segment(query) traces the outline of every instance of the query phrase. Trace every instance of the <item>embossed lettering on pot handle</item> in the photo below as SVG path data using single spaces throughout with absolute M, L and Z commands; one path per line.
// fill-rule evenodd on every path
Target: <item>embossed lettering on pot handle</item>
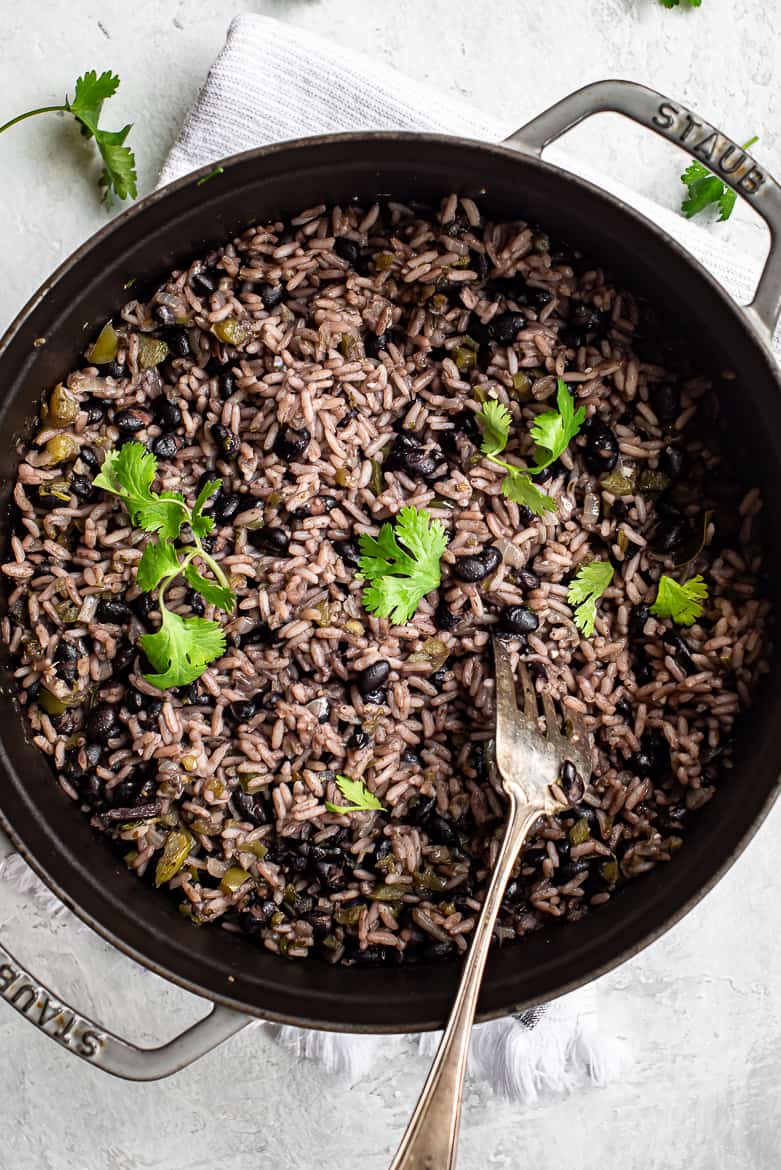
M 207 1053 L 251 1022 L 245 1014 L 214 1004 L 209 1014 L 169 1042 L 157 1048 L 141 1048 L 115 1035 L 69 1006 L 41 983 L 0 943 L 0 1001 L 4 1000 L 47 1036 L 75 1055 L 105 1072 L 133 1081 L 153 1081 L 175 1073 Z M 0 860 L 14 851 L 13 847 L 0 829 Z
M 748 152 L 706 121 L 684 106 L 647 87 L 623 80 L 612 80 L 592 84 L 573 93 L 538 116 L 505 140 L 505 144 L 540 156 L 543 149 L 586 118 L 601 112 L 614 112 L 625 116 L 669 140 L 713 171 L 720 179 L 752 205 L 766 221 L 771 233 L 771 247 L 753 301 L 746 311 L 755 323 L 772 335 L 781 313 L 781 188 L 765 168 L 754 160 Z

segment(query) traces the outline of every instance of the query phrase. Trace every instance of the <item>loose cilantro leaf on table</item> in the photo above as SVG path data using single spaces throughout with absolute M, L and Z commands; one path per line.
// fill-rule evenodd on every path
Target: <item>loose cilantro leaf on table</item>
M 76 80 L 73 100 L 66 98 L 63 104 L 38 108 L 19 115 L 0 126 L 0 133 L 26 119 L 43 113 L 56 112 L 70 113 L 79 122 L 83 136 L 94 139 L 103 164 L 103 169 L 99 179 L 99 185 L 103 192 L 103 201 L 110 207 L 114 194 L 121 200 L 138 195 L 134 153 L 125 143 L 132 126 L 128 124 L 120 130 L 110 131 L 98 128 L 104 102 L 115 94 L 120 84 L 120 78 L 108 70 L 100 74 L 91 69 Z
M 737 194 L 697 160 L 691 162 L 681 176 L 681 180 L 688 189 L 688 193 L 682 202 L 681 211 L 687 218 L 691 218 L 713 204 L 719 208 L 718 222 L 726 221 L 734 210 Z M 759 140 L 756 135 L 743 144 L 743 150 L 747 150 Z
M 612 566 L 607 562 L 596 560 L 580 566 L 568 589 L 567 596 L 568 603 L 575 608 L 574 619 L 576 626 L 588 637 L 592 636 L 595 628 L 596 612 L 596 603 L 611 583 L 614 571 Z
M 336 784 L 344 797 L 351 802 L 349 806 L 336 805 L 327 800 L 325 806 L 329 812 L 341 814 L 348 814 L 355 811 L 368 810 L 374 810 L 387 811 L 384 806 L 374 794 L 370 792 L 364 782 L 360 780 L 354 780 L 344 775 L 337 775 Z
M 702 576 L 698 575 L 683 584 L 679 584 L 668 576 L 662 574 L 658 586 L 657 597 L 650 610 L 656 617 L 671 619 L 675 624 L 691 626 L 703 613 L 702 602 L 708 599 L 709 594 L 708 587 Z
M 180 575 L 208 602 L 228 613 L 235 609 L 235 596 L 220 566 L 204 548 L 200 539 L 213 529 L 213 519 L 203 514 L 203 507 L 221 485 L 221 480 L 211 480 L 204 484 L 191 510 L 180 493 L 156 492 L 151 488 L 157 471 L 157 459 L 138 442 L 131 442 L 109 452 L 93 484 L 121 499 L 134 525 L 156 537 L 145 545 L 136 572 L 136 583 L 143 592 L 157 591 L 162 620 L 160 631 L 140 637 L 140 643 L 155 671 L 145 676 L 147 681 L 161 689 L 186 685 L 200 677 L 209 662 L 221 656 L 225 650 L 225 636 L 220 623 L 195 616 L 184 618 L 165 607 L 165 590 Z M 188 524 L 192 537 L 191 543 L 179 543 L 183 524 Z M 205 576 L 196 565 L 196 559 L 209 569 L 211 577 Z
M 681 0 L 659 0 L 665 8 L 671 9 L 680 6 Z M 686 0 L 689 6 L 694 7 L 700 7 L 703 0 Z
M 363 599 L 366 610 L 382 618 L 390 618 L 396 624 L 403 624 L 413 616 L 422 597 L 440 585 L 440 560 L 447 544 L 447 537 L 440 521 L 432 521 L 428 512 L 408 506 L 400 510 L 394 526 L 390 523 L 383 524 L 377 538 L 364 533 L 358 538 L 361 554 L 359 562 L 359 577 L 371 583 L 364 590 Z

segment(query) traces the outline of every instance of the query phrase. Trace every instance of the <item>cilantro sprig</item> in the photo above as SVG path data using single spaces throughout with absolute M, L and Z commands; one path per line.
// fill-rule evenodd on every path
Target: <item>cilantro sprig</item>
M 702 602 L 707 600 L 709 595 L 708 585 L 700 574 L 682 584 L 678 583 L 667 575 L 661 575 L 658 585 L 657 597 L 649 610 L 655 616 L 663 619 L 668 618 L 678 625 L 691 626 L 703 613 Z
M 98 180 L 106 206 L 111 206 L 114 195 L 121 200 L 137 197 L 137 177 L 134 153 L 125 143 L 132 126 L 128 124 L 119 131 L 100 129 L 98 125 L 104 101 L 116 94 L 121 78 L 107 70 L 99 75 L 93 69 L 77 78 L 72 101 L 66 96 L 64 104 L 37 108 L 18 115 L 0 126 L 0 133 L 31 117 L 50 112 L 67 112 L 79 122 L 83 136 L 94 139 L 104 167 Z
M 661 4 L 668 9 L 680 6 L 681 0 L 660 0 Z M 691 7 L 700 7 L 703 0 L 686 0 L 686 2 Z
M 681 176 L 681 181 L 687 186 L 688 194 L 682 201 L 681 210 L 685 217 L 690 218 L 714 204 L 719 210 L 718 223 L 727 220 L 735 207 L 737 194 L 700 162 L 695 160 L 691 162 Z M 747 150 L 759 140 L 755 135 L 743 145 L 742 149 Z
M 447 537 L 441 522 L 432 520 L 427 510 L 407 506 L 400 509 L 395 525 L 383 523 L 377 538 L 364 533 L 358 537 L 361 554 L 359 562 L 359 579 L 370 582 L 363 592 L 363 603 L 368 612 L 384 618 L 390 618 L 397 625 L 404 624 L 413 616 L 421 599 L 440 585 L 440 561 L 447 544 Z
M 556 511 L 556 503 L 533 483 L 531 477 L 539 473 L 556 461 L 579 431 L 585 418 L 585 410 L 582 406 L 575 412 L 572 396 L 563 380 L 558 378 L 557 393 L 557 409 L 540 413 L 533 422 L 530 433 L 536 444 L 535 455 L 536 465 L 529 468 L 521 468 L 497 458 L 507 445 L 512 417 L 508 409 L 500 403 L 493 400 L 486 401 L 476 416 L 483 432 L 481 450 L 489 461 L 505 470 L 502 491 L 506 497 L 521 505 L 528 507 L 533 514 L 539 516 Z
M 188 685 L 200 677 L 207 665 L 226 651 L 225 633 L 218 622 L 195 616 L 185 619 L 165 606 L 165 590 L 181 575 L 207 602 L 228 613 L 235 609 L 235 596 L 220 566 L 204 547 L 201 540 L 214 529 L 214 518 L 204 514 L 204 506 L 221 485 L 220 479 L 206 481 L 191 509 L 180 492 L 154 492 L 151 487 L 157 471 L 157 459 L 138 442 L 130 442 L 107 453 L 101 470 L 94 480 L 96 486 L 118 497 L 126 508 L 133 524 L 155 536 L 145 546 L 137 568 L 136 583 L 143 592 L 157 591 L 162 624 L 156 633 L 142 635 L 140 643 L 155 671 L 143 677 L 159 689 Z M 205 576 L 198 567 L 197 561 L 210 571 L 211 577 Z M 181 541 L 182 529 L 186 524 L 188 540 Z
M 567 602 L 574 607 L 574 620 L 577 627 L 588 637 L 592 636 L 595 628 L 596 612 L 596 603 L 611 583 L 614 573 L 613 567 L 607 562 L 596 560 L 580 566 L 568 589 Z
M 344 775 L 336 775 L 336 783 L 340 791 L 346 800 L 350 801 L 350 805 L 337 805 L 329 801 L 324 802 L 326 809 L 330 812 L 340 814 L 348 814 L 355 811 L 372 810 L 387 811 L 379 799 L 369 791 L 365 783 L 360 780 L 354 780 Z

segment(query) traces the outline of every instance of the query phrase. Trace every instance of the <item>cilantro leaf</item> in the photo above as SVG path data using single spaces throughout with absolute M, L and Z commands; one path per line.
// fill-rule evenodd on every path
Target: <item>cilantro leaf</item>
M 574 619 L 576 626 L 588 637 L 592 636 L 595 628 L 596 612 L 596 603 L 611 583 L 614 572 L 613 567 L 607 562 L 596 560 L 580 566 L 568 589 L 567 596 L 568 603 L 575 608 Z
M 529 431 L 537 446 L 536 454 L 537 466 L 529 470 L 533 473 L 537 473 L 547 467 L 560 457 L 571 441 L 579 432 L 585 419 L 585 409 L 582 405 L 576 412 L 574 405 L 574 401 L 563 379 L 559 378 L 557 385 L 557 410 L 542 413 L 537 416 Z
M 138 504 L 136 524 L 145 530 L 154 533 L 159 532 L 162 538 L 175 541 L 179 536 L 182 524 L 187 518 L 187 511 L 182 494 L 178 492 L 164 491 L 159 494 L 151 493 L 152 499 Z
M 179 557 L 172 543 L 167 540 L 149 541 L 145 547 L 138 565 L 136 576 L 136 581 L 140 589 L 144 592 L 151 592 L 161 581 L 164 577 L 176 575 L 180 571 L 181 563 Z
M 150 532 L 160 532 L 164 539 L 174 540 L 178 538 L 182 524 L 187 517 L 187 509 L 181 494 L 168 491 L 157 494 L 150 489 L 157 470 L 157 460 L 140 442 L 131 442 L 108 452 L 100 471 L 93 481 L 95 485 L 119 497 L 127 509 L 134 524 Z
M 429 512 L 408 506 L 401 509 L 396 519 L 395 530 L 391 523 L 384 523 L 377 538 L 362 533 L 359 538 L 361 556 L 359 562 L 359 578 L 370 582 L 363 595 L 364 605 L 368 612 L 400 624 L 407 622 L 415 612 L 422 597 L 440 585 L 440 560 L 447 544 L 447 537 L 440 522 L 431 520 Z
M 109 71 L 98 74 L 91 69 L 76 80 L 73 100 L 69 101 L 67 97 L 62 105 L 47 106 L 25 112 L 0 126 L 0 133 L 26 119 L 43 113 L 56 112 L 70 113 L 79 123 L 84 136 L 95 141 L 103 163 L 103 168 L 99 181 L 105 204 L 110 207 L 114 193 L 121 199 L 137 196 L 137 178 L 133 152 L 124 143 L 132 127 L 130 123 L 118 131 L 101 130 L 98 125 L 104 102 L 115 94 L 120 84 L 120 78 Z
M 665 8 L 670 9 L 680 6 L 681 0 L 659 0 Z M 689 6 L 699 8 L 701 5 L 702 0 L 687 0 Z
M 226 645 L 225 634 L 219 623 L 198 617 L 184 618 L 161 606 L 161 627 L 156 633 L 142 635 L 139 642 L 157 673 L 145 675 L 147 681 L 160 689 L 188 685 L 198 679 L 208 663 L 224 654 Z
M 231 590 L 203 576 L 191 561 L 184 569 L 184 576 L 188 583 L 208 602 L 228 613 L 232 613 L 235 608 L 235 595 Z
M 495 456 L 502 452 L 507 444 L 512 417 L 509 410 L 499 402 L 492 400 L 488 400 L 483 405 L 476 417 L 483 433 L 483 439 L 481 445 L 481 451 L 487 456 Z
M 505 465 L 507 473 L 502 483 L 503 495 L 522 506 L 528 507 L 535 516 L 542 516 L 547 512 L 557 512 L 556 502 L 533 483 L 528 472 L 523 469 L 509 465 Z
M 354 811 L 365 810 L 374 810 L 387 811 L 384 806 L 374 794 L 370 792 L 364 782 L 360 780 L 355 780 L 343 775 L 337 775 L 336 783 L 341 793 L 351 804 L 347 806 L 342 806 L 326 801 L 325 806 L 328 811 L 340 814 L 348 814 Z
M 708 599 L 709 594 L 708 587 L 702 576 L 698 575 L 681 585 L 668 576 L 662 575 L 659 581 L 656 599 L 649 611 L 661 619 L 669 618 L 678 625 L 690 626 L 703 614 L 703 607 L 700 603 Z
M 206 482 L 201 489 L 192 508 L 191 525 L 194 533 L 199 537 L 207 535 L 214 529 L 215 523 L 213 517 L 203 515 L 203 510 L 207 502 L 222 486 L 222 479 L 214 479 Z
M 713 204 L 719 208 L 718 222 L 726 221 L 731 215 L 736 203 L 736 193 L 724 183 L 701 162 L 693 160 L 680 177 L 688 189 L 688 195 L 682 200 L 681 211 L 689 219 Z M 743 144 L 742 150 L 747 150 L 758 141 L 758 137 L 754 136 Z

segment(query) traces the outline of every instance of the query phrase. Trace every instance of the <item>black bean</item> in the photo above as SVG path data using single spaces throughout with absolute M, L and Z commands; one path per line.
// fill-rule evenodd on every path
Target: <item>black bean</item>
M 586 444 L 583 450 L 584 460 L 589 471 L 596 475 L 613 470 L 618 460 L 619 452 L 619 447 L 617 439 L 611 428 L 598 418 L 592 418 L 583 426 L 586 434 Z
M 507 346 L 511 345 L 515 342 L 517 335 L 526 326 L 526 318 L 522 313 L 515 311 L 506 311 L 495 316 L 489 323 L 487 327 L 489 337 L 500 345 Z
M 502 631 L 514 636 L 524 636 L 536 630 L 539 626 L 539 619 L 533 611 L 522 605 L 510 605 L 502 608 L 499 617 L 499 627 Z
M 70 489 L 81 499 L 88 500 L 93 494 L 93 487 L 91 479 L 85 475 L 73 473 L 70 480 Z
M 265 554 L 285 557 L 289 555 L 290 536 L 283 528 L 265 525 L 260 528 L 247 531 L 247 540 L 252 546 Z
M 102 421 L 104 417 L 104 409 L 96 400 L 90 399 L 84 405 L 83 409 L 85 410 L 88 424 L 93 425 Z M 126 373 L 126 367 L 119 367 L 117 368 L 124 369 Z M 117 374 L 118 377 L 123 375 Z
M 145 696 L 146 700 L 145 707 L 146 714 L 151 718 L 156 719 L 161 713 L 163 704 L 162 700 L 149 696 Z
M 257 711 L 256 705 L 252 699 L 245 699 L 232 702 L 225 709 L 231 720 L 238 724 L 245 723 L 252 719 Z
M 198 705 L 202 700 L 201 693 L 197 683 L 193 682 L 191 685 L 175 688 L 175 692 L 179 698 L 183 705 Z
M 323 886 L 329 891 L 338 892 L 344 889 L 347 884 L 347 875 L 344 868 L 331 861 L 317 861 L 314 867 Z
M 135 434 L 146 427 L 149 423 L 149 419 L 147 415 L 139 410 L 135 409 L 125 409 L 116 413 L 114 417 L 114 424 L 117 428 L 122 436 L 130 436 Z
M 79 647 L 71 641 L 64 638 L 58 644 L 54 657 L 54 662 L 76 662 L 81 655 Z
M 529 286 L 520 277 L 513 277 L 505 293 L 507 297 L 522 306 L 539 310 L 546 306 L 552 298 L 552 293 L 549 289 Z
M 651 543 L 653 551 L 661 555 L 667 555 L 681 549 L 692 540 L 692 530 L 686 519 L 682 516 L 670 515 L 662 517 L 655 530 Z
M 456 626 L 460 620 L 460 615 L 452 613 L 443 599 L 440 599 L 434 612 L 434 623 L 438 630 L 445 631 L 450 630 Z
M 357 683 L 359 691 L 364 698 L 371 692 L 384 684 L 390 673 L 390 665 L 385 659 L 379 659 L 362 670 L 357 677 Z
M 670 750 L 667 740 L 659 731 L 651 730 L 642 735 L 640 751 L 629 761 L 640 776 L 647 776 L 654 780 L 659 780 L 669 773 L 671 768 Z
M 103 753 L 102 745 L 95 743 L 85 745 L 83 751 L 87 764 L 91 767 L 96 767 L 100 760 Z
M 217 376 L 218 393 L 221 400 L 226 401 L 236 390 L 236 382 L 235 377 L 230 370 L 225 370 L 220 372 Z
M 361 555 L 360 549 L 357 541 L 346 539 L 332 541 L 333 548 L 349 568 L 358 568 Z
M 663 450 L 660 456 L 660 470 L 674 480 L 678 480 L 683 472 L 686 459 L 685 453 L 683 449 L 672 445 L 668 445 Z
M 615 705 L 615 712 L 619 715 L 627 722 L 633 722 L 633 718 L 634 714 L 632 704 L 626 696 L 622 696 Z
M 239 512 L 252 506 L 252 502 L 243 495 L 238 493 L 227 493 L 220 491 L 214 499 L 212 510 L 213 517 L 218 524 L 224 524 L 234 518 Z
M 400 470 L 415 478 L 430 479 L 434 474 L 437 467 L 437 460 L 434 454 L 428 452 L 420 441 L 408 431 L 402 430 L 397 436 L 392 447 L 383 464 L 383 470 L 393 471 Z
M 347 745 L 349 749 L 358 750 L 364 748 L 369 742 L 369 735 L 361 728 L 357 728 L 352 734 L 349 739 Z
M 434 672 L 430 675 L 428 680 L 437 690 L 439 692 L 441 691 L 447 678 L 449 671 L 443 667 Z
M 456 561 L 453 567 L 453 573 L 461 581 L 472 583 L 482 580 L 496 570 L 501 562 L 501 553 L 493 546 L 487 546 L 480 554 L 463 557 Z
M 380 705 L 386 701 L 386 692 L 384 688 L 378 687 L 362 695 L 363 700 L 365 704 Z
M 164 337 L 172 354 L 179 357 L 185 357 L 189 356 L 191 351 L 188 333 L 186 329 L 178 327 L 165 330 Z
M 38 508 L 47 512 L 59 508 L 70 507 L 74 502 L 69 490 L 64 485 L 55 481 L 53 485 L 45 483 L 36 486 L 33 490 L 33 499 Z
M 660 422 L 667 423 L 673 422 L 678 416 L 680 412 L 680 393 L 677 387 L 669 381 L 653 385 L 649 392 L 649 399 L 652 410 Z
M 490 263 L 488 257 L 484 251 L 477 251 L 474 249 L 470 249 L 469 257 L 470 259 L 470 267 L 477 273 L 479 281 L 485 280 L 490 270 Z
M 436 797 L 419 797 L 412 806 L 408 810 L 406 819 L 415 826 L 424 826 L 428 819 L 434 812 L 436 808 Z
M 261 622 L 245 632 L 239 635 L 239 644 L 242 648 L 251 645 L 272 645 L 278 640 L 275 634 L 265 622 Z
M 123 600 L 113 599 L 101 599 L 98 603 L 95 614 L 95 620 L 100 623 L 123 625 L 127 623 L 131 616 L 130 607 Z
M 152 613 L 157 611 L 158 607 L 158 602 L 153 594 L 146 593 L 142 593 L 131 602 L 132 611 L 145 623 Z
M 145 697 L 143 693 L 131 688 L 125 696 L 125 704 L 129 712 L 133 714 L 137 714 L 143 710 L 145 705 L 144 701 Z
M 333 249 L 336 255 L 350 264 L 354 265 L 360 254 L 360 244 L 352 238 L 345 236 L 337 236 L 335 239 Z
M 91 741 L 101 744 L 105 744 L 117 730 L 117 718 L 116 713 L 112 707 L 106 705 L 102 705 L 95 708 L 88 717 L 86 725 L 86 732 Z
M 339 421 L 336 425 L 336 429 L 344 429 L 352 419 L 356 417 L 358 412 L 355 408 L 351 408 Z
M 226 457 L 232 457 L 238 452 L 240 443 L 238 437 L 224 425 L 219 423 L 214 423 L 210 429 L 211 436 L 215 443 L 220 453 Z
M 101 463 L 93 448 L 88 446 L 84 446 L 80 448 L 79 457 L 88 467 L 94 471 L 98 471 L 101 465 Z
M 273 286 L 269 283 L 261 283 L 257 285 L 256 291 L 266 309 L 272 309 L 284 299 L 286 292 L 285 286 L 281 284 Z
M 654 677 L 654 668 L 645 650 L 641 649 L 635 652 L 633 663 L 633 670 L 636 681 L 640 686 L 644 686 L 650 683 Z
M 218 279 L 215 274 L 207 270 L 201 270 L 192 276 L 190 282 L 192 288 L 200 295 L 207 295 L 212 293 L 216 290 L 218 283 Z
M 290 463 L 297 459 L 305 453 L 311 440 L 310 431 L 304 427 L 297 430 L 290 427 L 282 427 L 277 435 L 274 444 L 274 452 L 286 462 Z
M 566 760 L 562 768 L 561 775 L 561 787 L 568 799 L 571 805 L 579 803 L 583 796 L 585 791 L 585 786 L 574 765 L 571 761 Z
M 439 813 L 433 812 L 426 819 L 424 828 L 429 838 L 436 843 L 443 844 L 455 848 L 460 848 L 460 840 L 456 831 L 449 819 Z
M 166 304 L 160 303 L 155 306 L 153 311 L 156 318 L 164 325 L 175 325 L 176 315 L 172 308 Z
M 185 599 L 190 608 L 192 613 L 197 616 L 203 616 L 205 613 L 205 599 L 194 589 L 188 589 L 186 594 Z
M 428 942 L 423 945 L 422 952 L 422 956 L 425 962 L 438 962 L 446 960 L 450 958 L 453 952 L 453 944 L 446 942 Z
M 536 660 L 532 660 L 526 665 L 533 682 L 546 682 L 548 678 L 547 671 L 543 663 Z
M 567 329 L 565 333 L 565 341 L 572 346 L 577 347 L 587 344 L 605 335 L 611 324 L 610 313 L 601 311 L 592 306 L 587 305 L 581 302 L 574 305 L 571 311 Z
M 182 413 L 180 407 L 164 394 L 154 400 L 153 409 L 156 420 L 164 431 L 174 431 L 182 424 Z
M 420 767 L 421 761 L 419 754 L 409 747 L 402 752 L 401 759 L 401 763 L 405 764 L 412 767 Z
M 144 806 L 154 800 L 157 787 L 156 768 L 153 764 L 152 771 L 145 767 L 138 768 L 122 781 L 111 789 L 108 795 L 111 802 L 115 809 L 124 808 L 135 808 L 140 805 Z
M 240 789 L 233 794 L 233 800 L 241 815 L 242 819 L 246 820 L 257 826 L 266 824 L 268 820 L 263 802 L 257 795 L 246 793 Z
M 625 519 L 628 514 L 629 509 L 625 501 L 620 498 L 616 498 L 611 507 L 611 515 L 617 520 Z
M 178 452 L 178 444 L 175 436 L 168 434 L 161 434 L 152 441 L 150 448 L 151 452 L 159 459 L 164 460 L 171 460 L 175 458 Z
M 400 340 L 397 334 L 390 330 L 378 335 L 371 331 L 367 332 L 364 337 L 364 351 L 367 357 L 378 359 L 380 352 L 387 352 L 388 346 L 392 343 L 399 344 Z

